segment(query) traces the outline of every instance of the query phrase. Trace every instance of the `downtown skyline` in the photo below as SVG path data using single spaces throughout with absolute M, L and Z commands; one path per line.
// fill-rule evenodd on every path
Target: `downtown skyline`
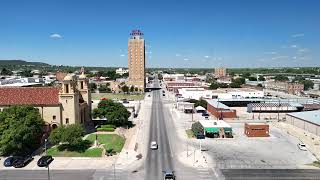
M 319 55 L 320 30 L 318 21 L 320 14 L 317 10 L 320 3 L 314 0 L 304 1 L 293 0 L 271 1 L 255 1 L 251 0 L 239 1 L 194 1 L 159 1 L 150 3 L 146 1 L 138 0 L 133 3 L 129 1 L 106 2 L 97 0 L 93 1 L 55 1 L 47 2 L 35 0 L 25 2 L 13 0 L 0 2 L 0 59 L 21 59 L 29 61 L 39 61 L 55 65 L 100 66 L 118 66 L 127 67 L 127 43 L 130 31 L 138 28 L 144 32 L 146 41 L 146 67 L 184 67 L 207 68 L 220 66 L 231 67 L 275 67 L 320 66 Z

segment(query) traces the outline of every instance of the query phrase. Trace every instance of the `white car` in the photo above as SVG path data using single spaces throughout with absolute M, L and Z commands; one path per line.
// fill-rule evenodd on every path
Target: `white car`
M 306 145 L 303 143 L 299 143 L 298 146 L 299 149 L 305 151 L 307 151 Z
M 150 149 L 155 150 L 159 149 L 158 148 L 158 146 L 156 142 L 156 141 L 152 141 L 150 147 Z

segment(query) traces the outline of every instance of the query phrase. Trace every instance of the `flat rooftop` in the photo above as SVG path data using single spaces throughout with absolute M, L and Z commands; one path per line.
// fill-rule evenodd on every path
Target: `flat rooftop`
M 320 110 L 316 110 L 314 111 L 308 111 L 300 112 L 288 113 L 287 115 L 307 121 L 315 124 L 320 125 Z
M 259 90 L 248 88 L 218 88 L 220 89 L 212 90 L 213 93 L 221 93 L 236 92 L 261 92 L 263 91 Z
M 231 126 L 229 124 L 222 120 L 201 120 L 199 121 L 204 128 L 210 128 L 214 127 L 221 128 L 231 128 Z

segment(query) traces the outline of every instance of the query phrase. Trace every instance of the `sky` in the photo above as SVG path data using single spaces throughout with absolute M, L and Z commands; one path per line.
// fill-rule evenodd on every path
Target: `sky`
M 146 67 L 162 67 L 213 68 L 218 66 L 233 67 L 275 67 L 320 66 L 320 1 L 316 0 L 197 0 L 73 0 L 0 0 L 0 59 L 20 59 L 30 61 L 39 61 L 51 64 L 60 65 L 127 67 L 127 43 L 131 29 L 138 29 L 143 31 L 146 44 Z

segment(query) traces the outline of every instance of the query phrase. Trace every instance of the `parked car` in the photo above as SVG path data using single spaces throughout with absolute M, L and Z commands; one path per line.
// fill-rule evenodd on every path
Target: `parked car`
M 204 112 L 203 111 L 202 116 L 207 117 L 210 115 L 206 112 Z
M 52 156 L 48 155 L 47 156 L 43 156 L 38 160 L 37 165 L 40 167 L 47 167 L 54 159 Z
M 152 95 L 148 94 L 148 98 L 149 97 Z
M 165 96 L 165 94 L 162 95 Z
M 175 180 L 175 178 L 174 171 L 164 171 L 164 180 Z
M 17 156 L 11 156 L 7 158 L 6 158 L 4 162 L 4 166 L 6 167 L 10 167 L 13 166 L 13 162 L 14 162 L 16 158 L 17 160 Z
M 14 160 L 13 165 L 13 167 L 18 168 L 20 168 L 24 167 L 30 163 L 34 158 L 31 156 L 26 156 L 24 157 L 20 157 Z
M 298 143 L 298 148 L 303 151 L 307 151 L 306 145 L 303 143 Z
M 156 141 L 152 141 L 150 147 L 150 149 L 155 150 L 159 149 L 158 148 L 158 143 L 157 145 Z

